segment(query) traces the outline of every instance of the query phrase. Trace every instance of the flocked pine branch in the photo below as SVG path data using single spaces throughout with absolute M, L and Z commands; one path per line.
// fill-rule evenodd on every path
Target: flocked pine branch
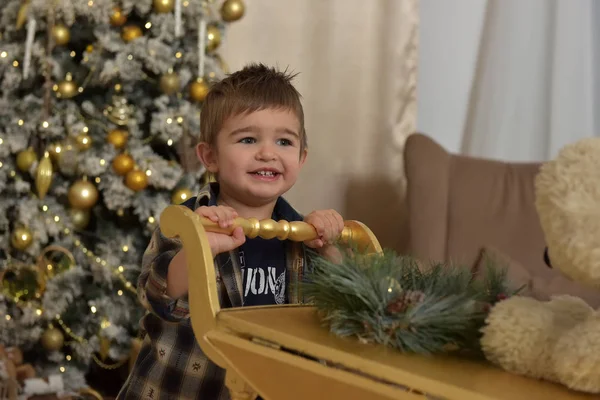
M 479 329 L 483 326 L 485 316 L 490 306 L 496 302 L 516 293 L 506 280 L 505 267 L 489 262 L 483 279 L 475 279 L 469 268 L 440 263 L 425 265 L 408 256 L 399 256 L 390 251 L 380 254 L 363 255 L 355 251 L 350 254 L 343 250 L 344 258 L 341 263 L 333 263 L 317 255 L 311 257 L 314 267 L 314 273 L 309 280 L 302 284 L 304 294 L 315 304 L 325 324 L 337 335 L 358 337 L 362 341 L 368 343 L 378 343 L 404 351 L 424 354 L 478 350 Z

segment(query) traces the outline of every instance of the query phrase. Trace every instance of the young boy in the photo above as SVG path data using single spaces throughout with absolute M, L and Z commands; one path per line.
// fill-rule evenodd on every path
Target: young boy
M 214 85 L 203 103 L 201 123 L 201 138 L 196 150 L 199 158 L 208 171 L 214 174 L 218 181 L 203 188 L 196 198 L 190 199 L 185 205 L 225 227 L 230 226 L 235 217 L 297 221 L 304 221 L 314 226 L 320 237 L 304 244 L 278 240 L 246 239 L 240 227 L 230 235 L 207 233 L 212 253 L 215 259 L 221 308 L 303 302 L 294 287 L 308 270 L 303 244 L 331 259 L 340 255 L 333 243 L 343 229 L 343 218 L 333 210 L 315 211 L 303 218 L 281 196 L 294 185 L 307 156 L 307 141 L 304 125 L 304 116 L 299 94 L 291 83 L 293 76 L 262 65 L 250 65 Z M 147 336 L 130 375 L 117 399 L 228 399 L 229 395 L 224 383 L 224 371 L 208 360 L 196 342 L 191 325 L 187 300 L 188 283 L 186 258 L 179 241 L 166 238 L 157 228 L 143 257 L 143 268 L 138 283 L 139 298 L 149 311 L 141 322 Z

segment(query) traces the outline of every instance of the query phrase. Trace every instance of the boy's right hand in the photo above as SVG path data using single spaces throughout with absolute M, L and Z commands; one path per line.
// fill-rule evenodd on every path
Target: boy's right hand
M 242 245 L 246 239 L 245 235 L 241 227 L 237 227 L 231 234 L 218 233 L 210 232 L 206 232 L 213 257 L 221 253 L 230 251 Z M 225 228 L 230 227 L 233 223 L 234 219 L 239 216 L 233 208 L 225 206 L 201 206 L 195 210 L 196 213 L 211 220 L 212 221 L 219 224 L 220 227 Z

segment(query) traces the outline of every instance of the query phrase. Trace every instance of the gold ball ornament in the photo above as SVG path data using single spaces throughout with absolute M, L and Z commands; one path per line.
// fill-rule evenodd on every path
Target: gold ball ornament
M 176 93 L 180 90 L 180 78 L 176 73 L 172 72 L 167 73 L 162 75 L 160 79 L 159 86 L 161 90 L 164 94 L 170 95 Z
M 74 227 L 80 230 L 85 229 L 88 225 L 90 221 L 91 214 L 88 209 L 79 209 L 73 208 L 69 210 L 69 216 Z
M 127 19 L 126 15 L 125 15 L 120 7 L 116 6 L 114 7 L 113 8 L 112 13 L 110 17 L 110 24 L 113 26 L 118 27 L 123 25 L 126 23 Z
M 53 143 L 48 147 L 48 151 L 52 160 L 52 161 L 56 162 L 60 161 L 63 151 L 64 146 L 60 143 Z
M 219 46 L 221 42 L 221 32 L 217 26 L 213 25 L 208 25 L 206 34 L 207 36 L 206 47 L 206 51 L 209 52 L 216 50 Z
M 88 134 L 85 133 L 81 133 L 76 136 L 75 140 L 75 144 L 77 148 L 81 151 L 83 151 L 87 150 L 91 147 L 92 143 L 92 139 L 91 138 Z
M 26 250 L 31 244 L 33 240 L 33 235 L 29 228 L 23 226 L 19 226 L 12 232 L 11 239 L 11 245 L 16 249 L 22 251 Z
M 122 28 L 121 36 L 124 41 L 126 42 L 130 42 L 144 35 L 140 27 L 136 25 L 127 25 Z
M 51 327 L 46 330 L 42 335 L 40 339 L 43 348 L 47 351 L 56 351 L 60 350 L 63 346 L 64 342 L 64 335 L 58 328 Z
M 181 204 L 191 198 L 193 195 L 192 191 L 188 188 L 187 187 L 183 187 L 175 190 L 172 194 L 171 200 L 173 204 L 177 205 Z
M 153 0 L 153 4 L 154 10 L 158 13 L 168 13 L 174 10 L 175 2 L 174 0 Z
M 135 167 L 135 162 L 131 156 L 127 154 L 123 153 L 118 155 L 114 158 L 112 162 L 112 166 L 116 174 L 120 176 L 123 176 L 130 172 Z
M 245 6 L 242 0 L 226 0 L 223 4 L 220 11 L 222 18 L 225 22 L 233 22 L 238 20 L 242 18 L 244 14 L 245 10 Z
M 67 72 L 67 75 L 64 81 L 62 81 L 55 86 L 56 94 L 57 98 L 71 98 L 78 94 L 78 88 L 75 82 L 73 82 L 71 74 Z
M 201 78 L 197 78 L 190 86 L 189 91 L 189 95 L 192 100 L 196 102 L 202 102 L 206 97 L 209 91 L 209 87 L 206 81 Z
M 43 272 L 38 269 L 36 265 L 27 265 L 13 262 L 8 264 L 7 268 L 0 272 L 0 285 L 3 292 L 20 301 L 29 302 L 40 298 L 45 290 L 45 281 Z
M 37 156 L 35 152 L 31 146 L 25 150 L 23 150 L 17 154 L 16 163 L 19 170 L 23 172 L 28 172 L 31 167 L 37 160 Z
M 52 29 L 52 37 L 57 45 L 61 46 L 64 45 L 68 44 L 70 39 L 70 33 L 69 28 L 62 24 L 56 24 Z
M 125 130 L 117 128 L 118 129 L 112 129 L 108 134 L 106 138 L 107 142 L 113 145 L 114 149 L 121 149 L 125 147 L 127 143 L 128 137 L 128 132 Z
M 94 184 L 84 179 L 77 181 L 69 188 L 68 195 L 69 204 L 70 204 L 72 208 L 79 209 L 88 209 L 93 207 L 97 203 L 98 199 L 98 191 Z
M 52 182 L 54 169 L 51 161 L 49 152 L 46 151 L 43 158 L 40 161 L 37 167 L 35 179 L 35 185 L 39 199 L 43 200 L 49 189 Z
M 125 179 L 125 183 L 128 188 L 134 191 L 140 191 L 144 189 L 148 186 L 148 180 L 147 176 L 142 170 L 135 169 L 129 172 L 128 172 Z

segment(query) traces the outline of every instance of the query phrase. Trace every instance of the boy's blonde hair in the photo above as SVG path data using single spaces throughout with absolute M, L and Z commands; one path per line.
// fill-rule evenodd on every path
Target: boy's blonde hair
M 296 75 L 260 64 L 250 64 L 213 85 L 210 90 L 202 105 L 200 127 L 200 141 L 214 146 L 217 135 L 226 119 L 244 113 L 249 113 L 269 108 L 290 110 L 296 114 L 300 124 L 301 151 L 307 147 L 307 139 L 304 124 L 304 115 L 299 93 L 291 82 Z

